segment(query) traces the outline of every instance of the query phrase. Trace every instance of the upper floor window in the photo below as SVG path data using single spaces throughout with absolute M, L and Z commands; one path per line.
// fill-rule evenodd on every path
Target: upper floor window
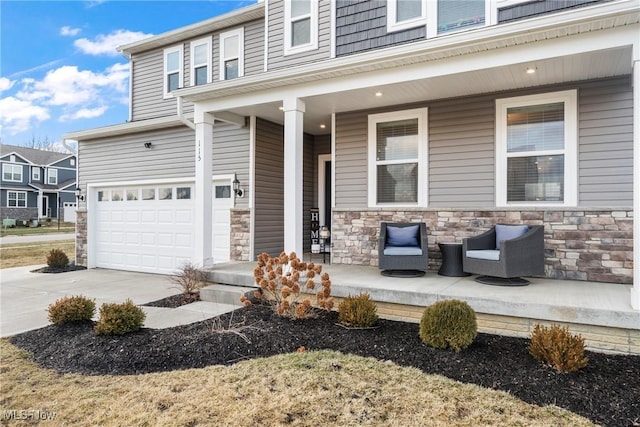
M 318 48 L 318 9 L 319 5 L 317 0 L 291 0 L 285 2 L 285 54 L 293 54 Z
M 11 191 L 7 191 L 7 207 L 27 207 L 27 192 Z
M 225 32 L 220 34 L 220 80 L 228 80 L 244 76 L 244 28 L 239 28 L 234 30 Z
M 560 205 L 573 206 L 577 204 L 577 94 L 575 90 L 496 100 L 496 126 L 497 138 L 496 145 L 497 191 L 496 198 L 498 206 L 515 205 Z
M 412 28 L 423 25 L 426 25 L 427 13 L 426 9 L 427 5 L 425 0 L 389 0 L 387 3 L 387 30 L 391 32 Z
M 422 109 L 370 115 L 368 122 L 369 168 L 369 207 L 390 205 L 399 206 L 424 206 L 427 202 L 427 185 L 426 181 L 427 173 L 427 109 Z
M 172 92 L 182 87 L 183 83 L 183 45 L 170 48 L 164 50 L 164 97 L 166 98 L 170 97 Z
M 76 163 L 75 158 L 70 158 L 70 166 L 75 166 Z
M 48 169 L 48 175 L 47 184 L 53 185 L 57 185 L 58 181 L 58 170 L 56 169 Z
M 32 180 L 35 181 L 39 181 L 40 179 L 40 168 L 38 167 L 32 167 Z
M 476 26 L 480 26 L 485 24 L 486 7 L 490 2 L 483 0 L 437 0 L 437 15 L 438 19 L 437 26 L 437 33 L 440 34 L 454 31 Z
M 23 169 L 22 165 L 8 164 L 4 163 L 2 166 L 3 180 L 5 181 L 18 182 L 22 182 L 23 176 Z
M 203 85 L 211 82 L 211 74 L 210 70 L 211 58 L 211 38 L 207 36 L 207 38 L 194 41 L 190 43 L 191 73 L 190 71 L 191 86 Z

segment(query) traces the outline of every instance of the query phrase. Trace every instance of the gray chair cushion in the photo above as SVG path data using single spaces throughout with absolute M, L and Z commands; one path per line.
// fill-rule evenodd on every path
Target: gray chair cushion
M 404 256 L 407 255 L 422 255 L 422 251 L 420 247 L 414 246 L 403 247 L 393 246 L 388 246 L 383 250 L 384 255 Z
M 526 225 L 499 225 L 499 224 L 495 226 L 496 238 L 496 249 L 499 250 L 500 248 L 500 242 L 503 240 L 510 240 L 521 236 L 525 234 L 530 228 Z
M 498 261 L 500 258 L 500 250 L 468 250 L 465 255 L 469 258 L 480 259 L 485 260 Z
M 387 226 L 387 246 L 402 247 L 419 247 L 418 239 L 419 231 L 419 226 L 417 223 L 415 226 L 399 227 Z

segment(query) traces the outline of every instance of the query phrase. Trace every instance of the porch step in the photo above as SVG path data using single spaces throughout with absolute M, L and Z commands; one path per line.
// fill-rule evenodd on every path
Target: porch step
M 255 290 L 256 288 L 221 284 L 216 283 L 200 289 L 200 299 L 203 301 L 240 306 L 243 306 L 239 298 L 247 292 Z
M 207 271 L 207 276 L 209 281 L 218 284 L 227 284 L 237 286 L 244 286 L 253 289 L 257 288 L 255 280 L 251 274 L 247 274 L 247 263 L 228 263 L 225 267 L 232 267 L 223 270 L 215 269 Z

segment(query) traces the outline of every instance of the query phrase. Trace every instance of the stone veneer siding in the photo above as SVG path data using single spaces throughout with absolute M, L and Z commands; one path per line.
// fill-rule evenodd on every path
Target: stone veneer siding
M 494 210 L 380 209 L 361 210 L 347 209 L 334 209 L 332 221 L 332 263 L 378 266 L 378 239 L 380 222 L 425 222 L 428 228 L 429 256 L 429 269 L 436 270 L 442 261 L 437 243 L 462 242 L 463 238 L 476 235 L 498 223 L 545 225 L 545 276 L 549 278 L 631 284 L 633 279 L 633 211 L 629 209 L 606 210 L 598 209 L 563 210 L 559 209 L 519 210 L 512 209 Z
M 28 220 L 38 218 L 38 207 L 30 208 L 2 207 L 2 219 L 3 219 Z
M 250 232 L 251 211 L 247 209 L 231 209 L 231 238 L 230 259 L 233 261 L 250 261 L 250 244 L 251 246 Z
M 76 264 L 87 267 L 87 212 L 84 208 L 83 210 L 78 209 L 76 216 L 76 250 L 75 248 L 76 256 Z

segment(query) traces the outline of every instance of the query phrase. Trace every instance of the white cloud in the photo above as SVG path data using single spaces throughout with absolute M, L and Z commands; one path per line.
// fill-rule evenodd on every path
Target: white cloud
M 18 99 L 14 97 L 0 98 L 0 127 L 3 133 L 6 131 L 13 135 L 17 133 L 25 131 L 29 129 L 34 121 L 44 121 L 49 119 L 50 115 L 46 108 L 40 106 L 34 105 L 28 101 Z
M 2 92 L 10 89 L 15 83 L 16 82 L 4 77 L 0 77 L 0 92 Z
M 69 26 L 63 26 L 60 30 L 60 34 L 64 36 L 75 36 L 81 32 L 81 29 L 77 28 L 73 28 Z
M 79 70 L 77 66 L 63 66 L 48 72 L 43 79 L 24 78 L 15 86 L 19 86 L 13 95 L 0 100 L 0 114 L 2 130 L 14 134 L 27 130 L 33 125 L 57 116 L 59 121 L 67 121 L 100 117 L 109 109 L 109 105 L 115 105 L 128 95 L 129 64 L 116 63 L 101 72 L 86 70 Z M 10 80 L 3 78 L 0 82 L 0 87 L 9 86 Z
M 119 55 L 116 48 L 123 45 L 141 40 L 152 36 L 151 34 L 147 34 L 140 32 L 136 32 L 125 30 L 116 30 L 111 33 L 106 35 L 101 34 L 96 36 L 94 40 L 90 40 L 86 38 L 82 38 L 75 41 L 74 44 L 83 53 L 91 55 L 106 55 L 115 56 Z
M 102 106 L 94 108 L 83 108 L 72 113 L 73 114 L 67 114 L 63 115 L 58 119 L 63 122 L 80 119 L 88 119 L 102 116 L 106 112 L 108 108 L 107 106 Z

